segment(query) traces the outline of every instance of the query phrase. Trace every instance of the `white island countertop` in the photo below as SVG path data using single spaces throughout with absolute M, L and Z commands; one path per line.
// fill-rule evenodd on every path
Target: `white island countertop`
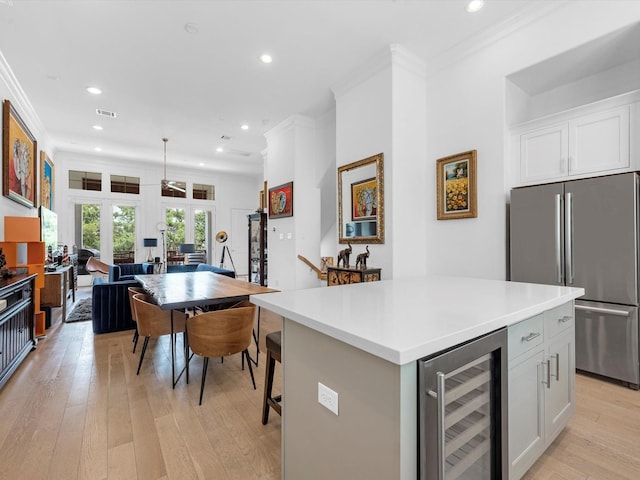
M 305 326 L 398 365 L 403 365 L 528 318 L 584 295 L 584 289 L 579 288 L 457 277 L 434 277 L 402 279 L 271 293 L 251 296 L 251 302 Z

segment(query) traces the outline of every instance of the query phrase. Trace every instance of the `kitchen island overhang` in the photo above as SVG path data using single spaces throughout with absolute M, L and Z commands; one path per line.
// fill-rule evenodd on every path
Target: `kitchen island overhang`
M 431 276 L 346 285 L 335 289 L 317 288 L 279 292 L 251 297 L 252 302 L 293 321 L 398 365 L 406 364 L 523 320 L 577 298 L 584 294 L 583 288 L 566 287 L 463 277 Z

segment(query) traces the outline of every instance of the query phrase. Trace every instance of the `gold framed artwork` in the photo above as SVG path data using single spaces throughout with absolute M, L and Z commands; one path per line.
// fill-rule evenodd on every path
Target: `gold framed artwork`
M 40 205 L 54 211 L 54 188 L 55 184 L 54 165 L 52 161 L 44 151 L 40 151 Z
M 3 195 L 27 207 L 36 208 L 37 186 L 36 166 L 37 150 L 37 142 L 8 99 L 3 102 Z
M 436 160 L 437 219 L 441 220 L 477 217 L 477 197 L 476 168 L 477 154 L 476 149 Z
M 269 189 L 269 208 L 268 213 L 270 219 L 293 216 L 293 182 L 288 182 L 288 183 L 274 187 Z

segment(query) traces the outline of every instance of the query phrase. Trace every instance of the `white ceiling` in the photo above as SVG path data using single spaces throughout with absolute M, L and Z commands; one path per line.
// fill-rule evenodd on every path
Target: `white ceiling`
M 0 50 L 36 111 L 45 130 L 51 135 L 52 149 L 93 154 L 97 145 L 107 157 L 162 162 L 162 137 L 168 137 L 168 162 L 192 168 L 253 174 L 262 173 L 262 151 L 266 146 L 264 133 L 292 114 L 315 116 L 330 110 L 333 104 L 332 86 L 394 42 L 423 58 L 428 65 L 453 48 L 536 12 L 545 2 L 487 0 L 485 8 L 476 14 L 465 13 L 465 0 L 295 0 L 281 1 L 259 0 L 152 0 L 68 1 L 44 0 L 0 0 Z M 96 107 L 118 113 L 115 119 L 96 116 Z M 275 60 L 269 66 L 258 61 L 262 52 L 269 52 Z M 89 85 L 99 86 L 104 94 L 94 97 L 84 90 Z M 186 33 L 187 23 L 197 28 L 197 33 Z M 92 130 L 94 124 L 103 125 L 104 131 Z M 221 154 L 214 150 L 221 145 L 228 151 Z M 247 132 L 239 128 L 244 122 L 251 127 Z

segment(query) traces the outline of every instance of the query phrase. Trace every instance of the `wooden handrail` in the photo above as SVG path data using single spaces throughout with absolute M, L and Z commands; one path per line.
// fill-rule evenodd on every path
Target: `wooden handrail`
M 326 272 L 323 272 L 309 260 L 305 257 L 302 255 L 298 254 L 296 257 L 302 261 L 314 271 L 316 272 L 318 279 L 322 280 L 326 280 Z

